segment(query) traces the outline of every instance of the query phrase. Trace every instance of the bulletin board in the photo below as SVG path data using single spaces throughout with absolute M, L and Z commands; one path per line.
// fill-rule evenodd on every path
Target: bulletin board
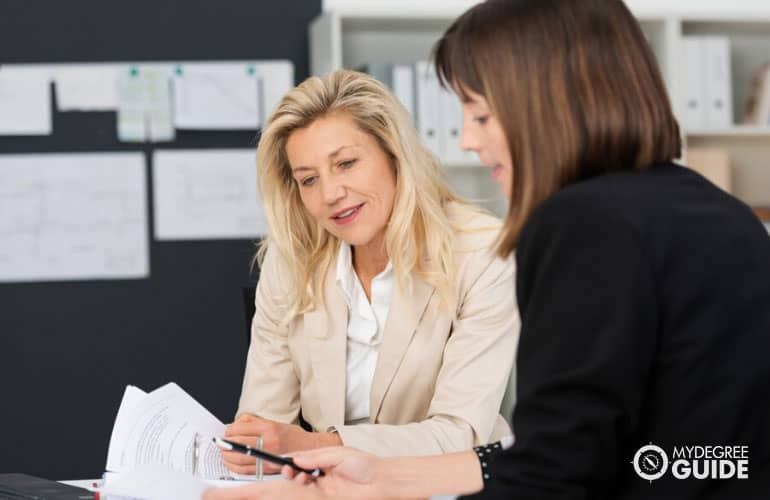
M 0 136 L 0 154 L 17 153 L 105 152 L 144 152 L 147 170 L 150 276 L 144 279 L 13 283 L 0 284 L 0 426 L 3 444 L 0 454 L 0 472 L 24 472 L 54 479 L 96 478 L 103 472 L 111 428 L 125 385 L 132 384 L 149 391 L 173 380 L 226 423 L 236 412 L 247 348 L 242 287 L 255 283 L 258 273 L 250 268 L 257 242 L 247 239 L 192 241 L 157 241 L 153 238 L 151 154 L 160 144 L 118 142 L 115 112 L 58 112 L 54 103 L 52 136 Z M 297 82 L 308 75 L 307 25 L 321 10 L 321 0 L 226 0 L 217 2 L 197 0 L 137 0 L 130 2 L 28 0 L 4 4 L 0 17 L 0 64 L 41 63 L 285 59 L 292 60 Z M 163 149 L 255 148 L 259 136 L 247 131 L 177 131 L 175 141 L 161 144 Z

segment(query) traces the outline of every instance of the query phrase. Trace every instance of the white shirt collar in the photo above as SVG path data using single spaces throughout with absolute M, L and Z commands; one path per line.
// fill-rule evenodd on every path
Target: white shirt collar
M 337 258 L 336 269 L 336 280 L 343 292 L 345 296 L 349 306 L 351 306 L 351 300 L 354 295 L 354 290 L 356 283 L 359 279 L 353 267 L 352 258 L 352 250 L 350 245 L 344 241 L 340 241 L 340 245 Z M 390 275 L 393 270 L 391 261 L 389 260 L 384 270 L 373 279 L 385 277 Z

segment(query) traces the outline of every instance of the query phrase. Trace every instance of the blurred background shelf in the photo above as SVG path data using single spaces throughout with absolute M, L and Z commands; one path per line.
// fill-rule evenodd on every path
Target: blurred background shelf
M 637 17 L 658 60 L 675 111 L 681 122 L 685 148 L 716 150 L 727 153 L 731 192 L 749 204 L 770 205 L 770 126 L 744 125 L 743 120 L 752 77 L 757 68 L 770 61 L 770 2 L 763 3 L 734 0 L 730 2 L 667 2 L 655 0 L 627 0 L 628 4 Z M 462 0 L 412 2 L 401 0 L 358 4 L 348 0 L 326 0 L 323 13 L 313 20 L 308 29 L 309 41 L 310 73 L 319 75 L 338 68 L 356 69 L 371 63 L 410 64 L 428 59 L 434 43 L 455 18 L 475 2 Z M 685 127 L 686 90 L 683 83 L 687 64 L 682 55 L 684 40 L 693 36 L 725 37 L 729 45 L 729 82 L 731 93 L 732 124 L 726 127 Z M 502 215 L 507 207 L 500 200 L 499 190 L 486 169 L 480 168 L 478 162 L 443 162 L 450 180 L 460 193 L 472 198 L 488 200 L 484 204 Z

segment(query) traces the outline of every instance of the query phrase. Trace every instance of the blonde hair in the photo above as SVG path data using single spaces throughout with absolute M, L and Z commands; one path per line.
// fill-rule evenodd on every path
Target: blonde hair
M 308 126 L 319 118 L 336 113 L 344 113 L 350 116 L 358 128 L 374 137 L 389 157 L 395 172 L 396 192 L 392 213 L 385 232 L 385 246 L 401 290 L 411 290 L 413 272 L 436 288 L 443 303 L 451 309 L 455 309 L 453 250 L 454 228 L 447 214 L 447 202 L 465 203 L 453 193 L 435 156 L 422 144 L 410 115 L 397 99 L 378 81 L 366 74 L 347 70 L 339 70 L 322 77 L 310 77 L 285 95 L 263 130 L 257 151 L 258 186 L 269 228 L 267 237 L 260 245 L 257 258 L 261 266 L 268 247 L 286 263 L 289 288 L 287 322 L 297 315 L 313 309 L 323 302 L 323 283 L 339 248 L 339 241 L 310 216 L 302 203 L 296 182 L 293 178 L 286 151 L 287 140 L 294 131 Z

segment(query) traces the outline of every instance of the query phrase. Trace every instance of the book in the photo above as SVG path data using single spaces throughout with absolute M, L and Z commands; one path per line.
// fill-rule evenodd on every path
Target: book
M 743 122 L 748 125 L 765 126 L 770 125 L 770 62 L 754 70 L 747 96 Z

